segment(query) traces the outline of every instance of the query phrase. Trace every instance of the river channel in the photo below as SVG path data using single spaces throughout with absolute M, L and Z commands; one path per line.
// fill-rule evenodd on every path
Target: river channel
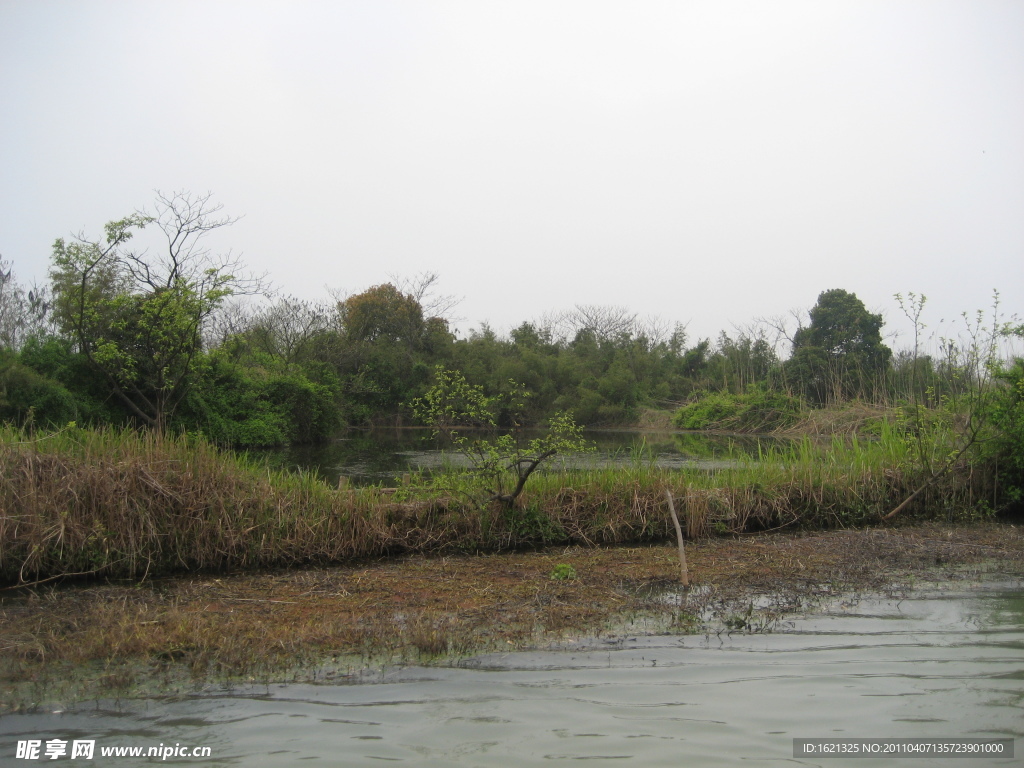
M 66 712 L 10 715 L 0 718 L 0 765 L 31 765 L 34 761 L 15 759 L 19 742 L 95 741 L 93 762 L 61 756 L 45 764 L 253 766 L 272 768 L 295 765 L 372 766 L 393 763 L 415 766 L 527 766 L 561 764 L 666 766 L 1021 765 L 1024 740 L 1024 583 L 1005 578 L 919 591 L 908 597 L 837 598 L 812 615 L 792 617 L 757 633 L 708 632 L 685 636 L 637 637 L 567 649 L 474 656 L 447 667 L 402 667 L 385 670 L 357 684 L 331 685 L 296 684 L 213 691 L 185 698 L 90 703 Z M 1015 739 L 1016 755 L 944 759 L 795 757 L 793 739 Z M 101 757 L 101 748 L 209 748 L 209 757 L 130 758 Z

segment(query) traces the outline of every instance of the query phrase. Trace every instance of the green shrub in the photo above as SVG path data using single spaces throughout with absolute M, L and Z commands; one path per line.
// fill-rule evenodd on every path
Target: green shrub
M 990 447 L 997 459 L 1003 488 L 1010 501 L 1020 505 L 1024 500 L 1024 359 L 1018 358 L 997 374 L 997 380 L 1004 385 L 995 399 L 989 415 L 996 430 L 996 436 Z
M 800 400 L 783 393 L 755 387 L 745 394 L 735 395 L 723 392 L 707 393 L 696 401 L 680 408 L 673 417 L 674 426 L 685 429 L 726 429 L 740 431 L 769 431 L 790 426 L 796 422 L 801 412 Z
M 205 374 L 202 386 L 191 393 L 177 420 L 178 426 L 188 430 L 198 430 L 215 443 L 243 447 L 266 447 L 291 443 L 314 442 L 328 437 L 338 426 L 338 412 L 333 402 L 334 392 L 329 386 L 312 382 L 301 373 L 273 374 L 257 368 L 245 368 L 220 358 L 213 358 Z
M 19 424 L 61 425 L 77 419 L 79 415 L 75 397 L 61 384 L 16 361 L 12 353 L 0 351 L 0 422 L 9 422 Z
M 683 429 L 707 429 L 720 426 L 727 420 L 734 418 L 740 411 L 742 407 L 738 396 L 722 392 L 705 394 L 699 399 L 680 408 L 673 417 L 673 421 L 676 426 Z

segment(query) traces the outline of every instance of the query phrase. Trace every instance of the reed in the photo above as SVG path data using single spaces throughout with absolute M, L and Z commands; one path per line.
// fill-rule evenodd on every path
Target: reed
M 554 544 L 596 545 L 669 540 L 674 535 L 664 493 L 674 494 L 688 538 L 789 527 L 832 528 L 872 524 L 904 498 L 921 480 L 906 439 L 893 429 L 870 441 L 856 437 L 797 441 L 792 447 L 765 449 L 757 458 L 730 456 L 719 471 L 662 470 L 642 454 L 625 467 L 564 469 L 539 473 L 513 509 L 478 505 L 450 479 L 441 484 L 412 476 L 400 489 L 329 487 L 310 475 L 275 471 L 222 451 L 199 438 L 127 431 L 70 429 L 42 437 L 8 428 L 0 429 L 0 579 L 7 583 L 27 583 L 69 575 L 133 577 L 188 571 L 249 570 L 332 563 L 398 553 L 454 550 L 489 551 Z M 971 514 L 992 492 L 993 474 L 987 466 L 970 465 L 950 473 L 914 503 L 916 518 Z

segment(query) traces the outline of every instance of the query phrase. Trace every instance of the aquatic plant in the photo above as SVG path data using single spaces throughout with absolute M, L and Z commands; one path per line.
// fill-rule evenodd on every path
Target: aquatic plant
M 577 573 L 575 569 L 571 564 L 559 563 L 551 570 L 550 579 L 556 581 L 569 581 L 577 579 Z

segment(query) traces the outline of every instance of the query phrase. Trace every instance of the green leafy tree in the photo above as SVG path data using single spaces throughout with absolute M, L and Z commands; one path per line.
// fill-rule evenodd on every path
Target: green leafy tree
M 859 397 L 870 397 L 881 383 L 891 357 L 891 350 L 882 343 L 880 330 L 883 324 L 882 315 L 868 312 L 863 303 L 856 295 L 841 289 L 833 289 L 820 294 L 817 302 L 810 312 L 810 325 L 797 330 L 793 338 L 793 354 L 787 365 L 787 378 L 798 383 L 804 395 L 816 403 Z
M 341 331 L 337 349 L 336 366 L 355 418 L 367 421 L 382 414 L 394 415 L 405 402 L 422 392 L 429 379 L 431 366 L 449 355 L 452 339 L 445 320 L 438 317 L 424 318 L 422 307 L 414 296 L 404 293 L 388 283 L 372 287 L 361 293 L 349 297 L 338 305 Z
M 435 383 L 423 396 L 412 402 L 413 411 L 420 420 L 448 437 L 452 444 L 469 459 L 472 472 L 481 482 L 486 502 L 498 502 L 504 509 L 511 509 L 523 491 L 531 475 L 545 462 L 560 453 L 580 453 L 591 449 L 588 443 L 582 438 L 581 429 L 568 413 L 558 413 L 550 419 L 548 428 L 542 436 L 527 441 L 523 438 L 520 421 L 516 418 L 524 409 L 529 394 L 512 382 L 502 397 L 488 397 L 481 386 L 469 384 L 460 372 L 438 367 L 435 371 Z M 498 419 L 501 412 L 513 421 L 510 430 L 498 435 Z M 466 431 L 483 429 L 486 437 L 470 436 Z
M 203 325 L 226 297 L 236 292 L 258 290 L 259 281 L 236 276 L 238 262 L 230 257 L 213 257 L 204 246 L 204 238 L 211 232 L 231 224 L 236 220 L 218 215 L 223 206 L 212 204 L 209 195 L 196 197 L 183 192 L 170 196 L 158 195 L 155 216 L 139 211 L 123 219 L 106 224 L 104 241 L 91 241 L 80 235 L 69 242 L 61 238 L 54 243 L 51 272 L 57 322 L 95 369 L 103 375 L 111 392 L 137 421 L 162 430 L 195 381 L 201 356 Z M 152 225 L 160 229 L 166 240 L 166 250 L 156 255 L 128 248 L 135 233 Z
M 194 425 L 213 441 L 234 446 L 258 447 L 323 441 L 340 427 L 340 411 L 337 405 L 337 382 L 314 382 L 300 370 L 270 370 L 239 365 L 218 349 L 206 356 L 202 378 L 192 390 L 178 411 L 178 419 L 190 427 Z
M 388 283 L 373 287 L 346 300 L 341 307 L 346 332 L 353 342 L 370 342 L 385 340 L 414 348 L 419 344 L 424 322 L 422 309 L 416 299 L 403 293 Z

